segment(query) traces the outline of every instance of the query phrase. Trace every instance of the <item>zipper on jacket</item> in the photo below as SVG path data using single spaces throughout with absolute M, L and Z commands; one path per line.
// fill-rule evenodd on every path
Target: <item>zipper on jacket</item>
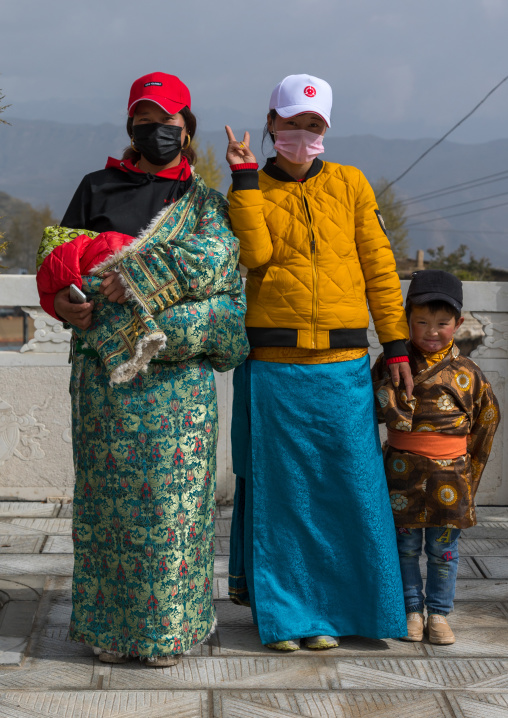
M 317 320 L 318 306 L 317 287 L 318 283 L 317 268 L 316 246 L 316 242 L 312 225 L 312 216 L 311 216 L 305 192 L 303 182 L 301 185 L 303 202 L 309 230 L 310 238 L 311 261 L 313 285 L 312 296 L 311 336 L 312 338 L 312 348 L 317 348 Z

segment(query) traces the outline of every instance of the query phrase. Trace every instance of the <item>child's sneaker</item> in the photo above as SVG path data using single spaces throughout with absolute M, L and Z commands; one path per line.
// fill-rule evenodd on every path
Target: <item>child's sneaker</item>
M 443 645 L 449 645 L 455 643 L 455 637 L 446 619 L 446 617 L 440 614 L 429 614 L 427 621 L 426 631 L 430 642 L 434 644 Z
M 406 613 L 407 627 L 407 635 L 401 638 L 402 641 L 418 642 L 423 640 L 424 624 L 424 620 L 423 613 L 416 612 Z

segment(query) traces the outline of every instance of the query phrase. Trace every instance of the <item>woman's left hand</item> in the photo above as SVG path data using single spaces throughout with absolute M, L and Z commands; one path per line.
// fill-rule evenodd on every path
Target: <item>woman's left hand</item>
M 409 362 L 402 362 L 398 363 L 394 363 L 389 365 L 392 381 L 395 387 L 398 387 L 401 379 L 403 383 L 408 399 L 412 398 L 413 394 L 414 383 L 410 367 Z
M 250 133 L 245 131 L 243 139 L 241 142 L 237 141 L 231 127 L 226 125 L 225 127 L 228 139 L 228 147 L 226 153 L 226 159 L 230 166 L 246 163 L 257 163 L 256 158 L 250 149 Z
M 111 302 L 116 302 L 122 304 L 127 301 L 125 286 L 122 283 L 120 276 L 117 272 L 108 272 L 104 274 L 104 279 L 100 286 L 99 291 Z

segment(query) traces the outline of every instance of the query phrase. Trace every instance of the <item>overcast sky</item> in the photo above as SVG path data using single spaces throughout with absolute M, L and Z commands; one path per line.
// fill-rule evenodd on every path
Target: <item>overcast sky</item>
M 288 74 L 305 72 L 325 78 L 332 85 L 334 96 L 332 127 L 334 135 L 373 134 L 387 138 L 439 137 L 474 106 L 508 71 L 508 0 L 213 0 L 80 0 L 3 0 L 0 11 L 0 87 L 13 107 L 4 116 L 54 120 L 123 121 L 130 84 L 136 77 L 155 70 L 176 74 L 189 86 L 203 129 L 215 129 L 229 119 L 234 125 L 263 126 L 269 97 L 275 84 Z M 508 81 L 450 139 L 459 142 L 483 142 L 508 136 Z

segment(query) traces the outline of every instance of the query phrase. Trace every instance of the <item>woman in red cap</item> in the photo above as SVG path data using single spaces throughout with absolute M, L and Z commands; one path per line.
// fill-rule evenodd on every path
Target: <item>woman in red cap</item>
M 193 172 L 195 120 L 187 87 L 175 76 L 157 72 L 137 79 L 130 92 L 127 128 L 132 144 L 120 161 L 109 158 L 106 168 L 85 176 L 58 227 L 47 228 L 41 246 L 38 282 L 43 308 L 74 326 L 71 386 L 76 483 L 73 514 L 74 565 L 71 639 L 92 645 L 100 660 L 116 664 L 137 656 L 149 666 L 173 666 L 182 653 L 205 639 L 216 626 L 212 594 L 214 550 L 214 499 L 218 421 L 213 368 L 224 372 L 243 361 L 249 349 L 244 330 L 244 297 L 238 267 L 238 243 L 230 228 L 225 199 Z M 86 295 L 83 304 L 71 303 L 70 282 Z
M 395 537 L 376 420 L 368 354 L 369 308 L 396 382 L 401 374 L 410 395 L 412 382 L 404 340 L 408 335 L 396 265 L 372 189 L 359 169 L 321 160 L 323 138 L 330 123 L 332 92 L 327 81 L 308 75 L 290 75 L 276 86 L 270 100 L 266 129 L 277 151 L 260 172 L 246 134 L 240 143 L 228 126 L 228 155 L 233 181 L 229 195 L 232 226 L 241 243 L 240 260 L 247 268 L 247 331 L 252 349 L 249 360 L 236 370 L 232 437 L 234 470 L 238 477 L 231 537 L 230 596 L 234 602 L 250 605 L 263 642 L 276 650 L 326 649 L 338 646 L 338 636 L 355 634 L 375 638 L 405 636 L 406 626 Z
M 131 143 L 120 161 L 109 157 L 105 169 L 87 175 L 80 184 L 61 222 L 64 227 L 89 229 L 98 232 L 112 230 L 136 237 L 165 206 L 179 199 L 190 187 L 192 180 L 191 164 L 195 164 L 196 156 L 192 147 L 192 140 L 196 131 L 196 119 L 191 110 L 190 90 L 175 76 L 162 73 L 153 73 L 137 79 L 132 86 L 128 104 L 127 130 Z M 60 298 L 56 301 L 60 307 Z

